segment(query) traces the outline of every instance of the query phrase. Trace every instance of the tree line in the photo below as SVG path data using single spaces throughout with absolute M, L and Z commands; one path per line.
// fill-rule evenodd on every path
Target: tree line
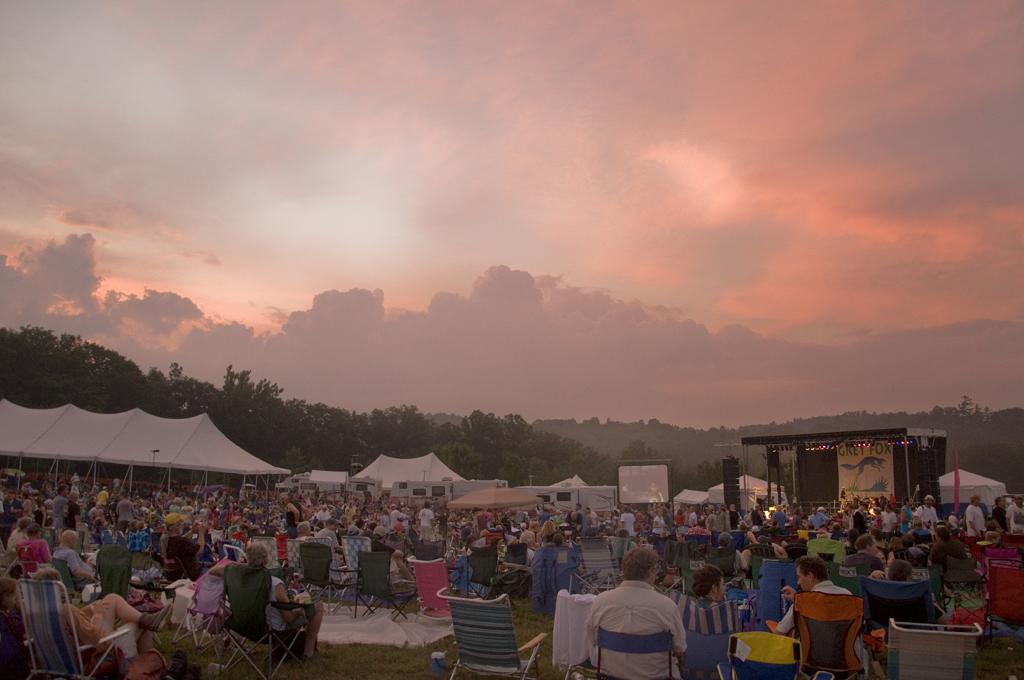
M 361 412 L 285 396 L 280 385 L 228 365 L 220 385 L 190 377 L 174 363 L 165 372 L 155 368 L 145 370 L 117 352 L 76 336 L 34 327 L 0 330 L 0 396 L 26 407 L 50 408 L 70 402 L 86 410 L 109 413 L 138 408 L 161 417 L 191 417 L 205 412 L 232 441 L 267 462 L 297 471 L 312 469 L 348 470 L 351 462 L 369 464 L 378 454 L 411 458 L 432 451 L 466 478 L 502 478 L 513 484 L 547 484 L 578 474 L 591 484 L 616 484 L 616 466 L 622 461 L 666 461 L 669 465 L 671 490 L 704 489 L 721 482 L 720 459 L 736 450 L 715 445 L 737 443 L 741 436 L 902 427 L 940 428 L 949 432 L 948 462 L 958 453 L 962 467 L 1006 482 L 1010 490 L 1024 490 L 1024 409 L 1015 408 L 993 411 L 964 396 L 958 405 L 916 413 L 874 413 L 862 411 L 764 425 L 699 429 L 662 423 L 654 419 L 629 423 L 609 420 L 526 420 L 516 413 L 502 416 L 477 410 L 467 416 L 422 413 L 415 405 L 401 405 Z M 748 470 L 753 474 L 763 473 L 763 463 Z

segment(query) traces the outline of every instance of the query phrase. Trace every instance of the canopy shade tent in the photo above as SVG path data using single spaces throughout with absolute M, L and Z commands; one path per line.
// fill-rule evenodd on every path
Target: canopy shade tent
M 960 481 L 959 496 L 962 507 L 967 504 L 972 496 L 978 495 L 982 503 L 991 508 L 994 504 L 997 497 L 1006 495 L 1007 491 L 1006 485 L 1002 482 L 990 479 L 961 468 L 959 472 Z M 941 499 L 950 505 L 953 500 L 954 472 L 949 472 L 939 477 Z
M 709 492 L 696 490 L 684 489 L 674 497 L 675 504 L 694 505 L 700 505 L 708 502 L 709 496 Z
M 33 409 L 20 406 L 5 399 L 0 401 L 0 455 L 107 463 L 135 466 L 211 471 L 248 475 L 271 474 L 288 474 L 288 470 L 271 465 L 247 452 L 229 440 L 213 423 L 207 414 L 178 419 L 157 417 L 139 409 L 113 414 L 103 414 L 87 411 L 70 404 L 50 409 Z
M 516 488 L 489 487 L 471 492 L 449 503 L 448 507 L 458 509 L 476 508 L 497 509 L 533 506 L 539 502 L 538 497 L 526 491 Z
M 574 475 L 571 477 L 551 485 L 555 487 L 570 488 L 579 488 L 588 486 L 578 475 Z
M 464 479 L 441 461 L 433 452 L 417 458 L 398 458 L 381 455 L 357 475 L 352 477 L 353 481 L 358 480 L 375 480 L 380 482 L 384 489 L 390 488 L 395 482 L 404 481 L 441 481 L 445 480 L 460 481 Z

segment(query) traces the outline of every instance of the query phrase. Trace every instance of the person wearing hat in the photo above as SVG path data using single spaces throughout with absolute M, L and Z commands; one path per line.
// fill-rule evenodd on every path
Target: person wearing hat
M 389 531 L 382 526 L 376 526 L 373 531 L 371 541 L 371 552 L 386 552 L 390 554 L 391 558 L 391 566 L 390 571 L 392 575 L 392 580 L 398 579 L 407 582 L 414 583 L 414 577 L 404 561 L 404 554 L 394 548 L 386 542 Z M 394 589 L 398 590 L 402 589 L 396 584 Z
M 165 518 L 165 534 L 167 538 L 164 554 L 165 559 L 164 568 L 164 575 L 170 582 L 185 577 L 194 581 L 198 580 L 200 573 L 200 568 L 197 556 L 203 549 L 205 545 L 205 526 L 201 523 L 196 523 L 193 527 L 197 537 L 195 542 L 188 536 L 183 535 L 184 518 L 181 514 L 171 512 Z
M 826 511 L 825 507 L 821 506 L 816 509 L 816 511 L 809 519 L 810 526 L 816 530 L 821 528 L 827 524 L 829 520 L 829 517 Z
M 929 531 L 933 530 L 938 523 L 938 517 L 936 509 L 934 506 L 935 498 L 931 495 L 926 495 L 924 499 L 924 504 L 918 508 L 916 515 L 920 520 L 923 527 Z

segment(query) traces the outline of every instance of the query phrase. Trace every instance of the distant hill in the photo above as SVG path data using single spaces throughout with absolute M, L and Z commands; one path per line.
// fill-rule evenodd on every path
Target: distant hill
M 618 456 L 637 442 L 642 442 L 659 455 L 672 459 L 677 465 L 692 466 L 702 462 L 719 460 L 731 450 L 715 444 L 737 443 L 744 436 L 901 427 L 933 428 L 948 431 L 948 462 L 951 467 L 954 454 L 959 453 L 961 466 L 983 475 L 1005 481 L 1011 491 L 1024 491 L 1024 408 L 1013 408 L 995 411 L 978 406 L 966 396 L 957 407 L 936 407 L 927 412 L 874 413 L 863 411 L 734 428 L 699 429 L 672 425 L 653 420 L 627 423 L 593 418 L 585 420 L 536 420 L 532 424 L 535 429 L 574 439 L 607 455 Z

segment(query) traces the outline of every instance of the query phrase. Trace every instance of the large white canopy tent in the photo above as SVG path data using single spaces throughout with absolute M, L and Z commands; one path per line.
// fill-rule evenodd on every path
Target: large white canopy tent
M 563 480 L 552 485 L 553 487 L 572 488 L 582 488 L 588 486 L 585 481 L 580 478 L 578 474 Z
M 676 505 L 702 505 L 708 502 L 709 496 L 709 491 L 704 491 L 687 489 L 683 489 L 673 499 Z
M 271 465 L 254 456 L 232 442 L 216 427 L 207 414 L 178 419 L 157 417 L 138 409 L 112 414 L 104 414 L 87 411 L 70 404 L 50 409 L 25 408 L 5 399 L 0 401 L 0 455 L 61 461 L 89 462 L 92 468 L 105 463 L 144 467 L 230 473 L 248 476 L 289 474 L 289 470 Z
M 754 500 L 768 497 L 768 485 L 766 481 L 749 475 L 741 475 L 739 479 L 739 489 L 741 497 L 741 502 L 745 508 L 753 504 Z M 724 504 L 724 484 L 721 483 L 708 489 L 708 502 L 715 504 Z M 782 503 L 787 501 L 784 493 L 783 493 Z M 773 496 L 776 494 L 773 486 Z M 778 502 L 778 498 L 772 500 Z
M 452 470 L 432 452 L 417 458 L 398 458 L 381 455 L 357 475 L 353 476 L 351 480 L 375 480 L 380 482 L 383 489 L 389 489 L 395 482 L 404 481 L 440 481 L 444 480 L 461 481 L 465 479 Z
M 1007 489 L 1005 483 L 985 477 L 961 468 L 959 472 L 960 481 L 959 490 L 959 497 L 962 507 L 969 503 L 970 498 L 975 495 L 979 496 L 983 504 L 990 508 L 994 506 L 996 498 L 1006 495 Z M 952 504 L 954 497 L 954 472 L 951 471 L 939 477 L 941 500 L 945 503 Z

